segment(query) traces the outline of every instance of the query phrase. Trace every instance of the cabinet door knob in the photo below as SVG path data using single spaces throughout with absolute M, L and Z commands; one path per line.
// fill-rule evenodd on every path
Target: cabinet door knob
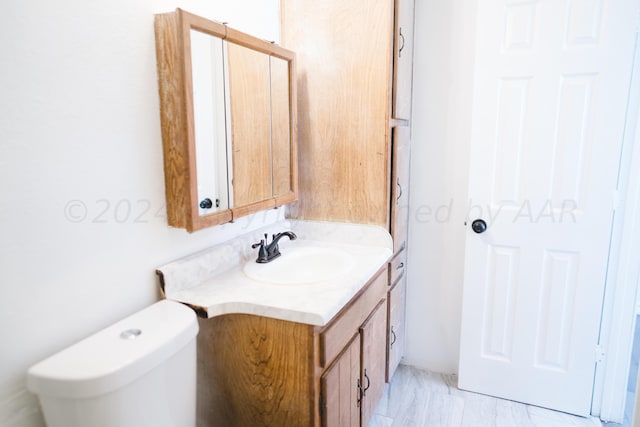
M 212 208 L 213 204 L 212 200 L 209 198 L 204 198 L 199 204 L 200 208 L 204 209 L 208 209 Z

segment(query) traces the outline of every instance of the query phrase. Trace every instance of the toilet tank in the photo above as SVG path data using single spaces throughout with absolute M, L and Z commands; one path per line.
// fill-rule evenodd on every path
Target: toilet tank
M 198 324 L 194 311 L 179 303 L 164 299 L 120 321 L 31 367 L 27 374 L 27 387 L 39 396 L 47 427 L 139 427 L 143 426 L 164 427 L 195 427 L 196 405 L 196 336 L 198 332 Z

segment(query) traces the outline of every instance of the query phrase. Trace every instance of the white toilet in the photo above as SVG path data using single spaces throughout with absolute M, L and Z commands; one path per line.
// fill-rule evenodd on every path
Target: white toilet
M 27 387 L 38 395 L 48 427 L 191 427 L 195 426 L 196 408 L 196 336 L 198 332 L 198 324 L 194 311 L 178 302 L 163 300 L 89 337 L 37 364 L 29 369 L 27 376 Z

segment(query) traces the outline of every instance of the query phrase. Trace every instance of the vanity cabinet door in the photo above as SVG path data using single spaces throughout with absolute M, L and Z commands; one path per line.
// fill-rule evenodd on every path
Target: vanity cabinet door
M 387 383 L 391 379 L 397 368 L 403 355 L 405 331 L 405 309 L 406 287 L 406 275 L 402 275 L 389 292 L 388 299 L 389 303 L 388 346 Z
M 321 378 L 322 412 L 322 426 L 327 427 L 360 427 L 360 352 L 361 346 L 360 335 L 358 334 Z
M 392 188 L 391 211 L 391 234 L 393 239 L 394 249 L 394 253 L 397 253 L 406 246 L 407 234 L 407 227 L 409 212 L 409 180 L 410 158 L 410 128 L 405 126 L 393 127 L 392 154 Z
M 394 47 L 394 67 L 393 90 L 393 118 L 400 119 L 410 120 L 411 116 L 411 101 L 412 81 L 413 59 L 413 40 L 414 18 L 414 0 L 395 0 L 395 24 Z
M 367 320 L 362 326 L 360 330 L 360 334 L 362 342 L 362 375 L 361 380 L 363 395 L 361 404 L 362 408 L 361 416 L 362 418 L 362 426 L 368 426 L 375 409 L 383 394 L 385 382 L 386 360 L 387 305 L 386 299 L 383 299 L 378 305 Z

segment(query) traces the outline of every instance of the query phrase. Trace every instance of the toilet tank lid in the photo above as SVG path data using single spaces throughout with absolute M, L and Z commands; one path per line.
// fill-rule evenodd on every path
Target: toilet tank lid
M 198 325 L 195 312 L 185 305 L 169 300 L 162 300 L 98 332 L 31 367 L 27 374 L 27 386 L 29 390 L 40 395 L 63 398 L 80 398 L 101 395 L 115 390 L 135 380 L 165 361 L 195 339 L 198 332 Z

